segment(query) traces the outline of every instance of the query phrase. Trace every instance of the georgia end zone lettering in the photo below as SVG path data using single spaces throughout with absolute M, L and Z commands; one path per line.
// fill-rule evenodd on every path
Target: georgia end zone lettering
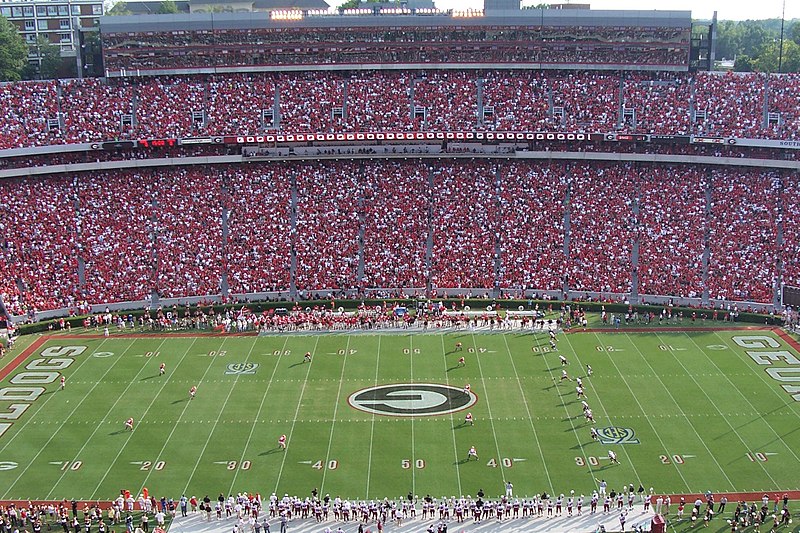
M 61 372 L 72 364 L 77 356 L 81 354 L 86 350 L 86 346 L 51 346 L 41 350 L 37 357 L 28 362 L 23 369 L 16 371 L 9 380 L 8 384 L 0 388 L 0 438 L 46 390 L 43 385 L 51 384 L 60 380 Z
M 781 383 L 782 388 L 791 395 L 795 401 L 800 401 L 800 360 L 788 350 L 777 350 L 783 346 L 777 339 L 767 335 L 745 335 L 733 337 L 733 341 L 739 346 L 746 349 L 746 354 L 759 365 L 766 366 L 765 370 L 771 378 Z

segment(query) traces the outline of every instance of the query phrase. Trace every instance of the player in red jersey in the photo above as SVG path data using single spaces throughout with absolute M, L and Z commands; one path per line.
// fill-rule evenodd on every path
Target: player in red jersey
M 474 424 L 473 416 L 471 412 L 468 412 L 465 417 L 464 425 L 468 424 L 471 426 L 475 425 Z
M 60 379 L 60 390 L 65 390 L 65 376 L 62 375 Z
M 460 357 L 458 361 L 458 366 L 465 366 L 465 359 L 464 357 Z
M 134 420 L 133 418 L 130 418 L 126 420 L 125 425 L 125 429 L 128 430 L 133 430 Z
M 280 448 L 285 450 L 287 446 L 287 438 L 285 434 L 283 434 L 279 437 L 278 442 L 278 444 Z
M 461 351 L 463 350 L 463 346 L 461 342 L 457 342 L 455 345 L 455 351 Z
M 162 376 L 165 374 L 165 363 L 162 362 L 159 367 L 159 375 Z
M 311 352 L 306 352 L 304 356 L 304 362 L 311 362 L 312 358 Z
M 189 391 L 190 399 L 194 399 L 196 392 L 197 388 L 196 386 L 192 386 Z

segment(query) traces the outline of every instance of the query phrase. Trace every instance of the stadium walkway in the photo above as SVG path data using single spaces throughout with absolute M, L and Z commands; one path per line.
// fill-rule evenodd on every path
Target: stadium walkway
M 595 533 L 602 524 L 607 532 L 620 531 L 619 513 L 601 514 L 585 514 L 581 516 L 563 517 L 550 519 L 542 518 L 505 520 L 501 523 L 495 520 L 485 520 L 476 524 L 470 519 L 460 524 L 454 521 L 448 521 L 447 528 L 448 533 L 492 533 L 501 531 L 505 533 L 526 533 L 530 532 L 543 533 Z M 175 518 L 169 528 L 168 533 L 233 533 L 237 520 L 229 519 L 207 521 L 197 512 L 185 518 L 179 517 Z M 358 529 L 358 522 L 339 522 L 331 521 L 318 523 L 312 519 L 294 519 L 287 524 L 287 533 L 324 533 L 326 526 L 335 533 L 340 526 L 345 533 L 356 533 Z M 404 522 L 399 526 L 393 523 L 385 523 L 383 531 L 387 533 L 423 533 L 433 524 L 435 532 L 438 521 L 425 520 L 418 517 Z M 653 512 L 643 513 L 640 505 L 626 517 L 625 531 L 632 531 L 634 527 L 642 524 L 648 532 Z M 271 533 L 280 533 L 280 520 L 270 519 Z M 377 532 L 375 521 L 364 526 L 364 531 Z

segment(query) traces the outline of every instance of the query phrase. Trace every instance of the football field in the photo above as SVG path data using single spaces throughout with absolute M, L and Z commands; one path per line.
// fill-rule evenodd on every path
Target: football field
M 313 490 L 352 499 L 395 498 L 410 493 L 435 496 L 474 495 L 481 487 L 488 496 L 499 496 L 509 480 L 516 495 L 591 493 L 604 478 L 611 490 L 632 484 L 671 493 L 796 490 L 800 485 L 800 361 L 789 337 L 765 330 L 669 331 L 622 331 L 561 333 L 554 353 L 544 333 L 365 334 L 256 336 L 41 336 L 2 380 L 0 436 L 0 499 L 114 499 L 123 488 L 138 495 L 145 486 L 156 497 L 198 496 L 250 492 L 308 495 Z M 576 378 L 581 378 L 600 438 L 593 441 L 576 392 Z M 608 461 L 608 450 L 616 452 L 620 465 Z M 285 451 L 277 444 L 281 434 L 288 438 Z M 132 432 L 123 426 L 127 418 L 135 419 Z M 569 365 L 561 365 L 558 354 L 566 356 Z M 467 457 L 474 445 L 478 459 Z M 475 425 L 464 423 L 469 411 Z M 564 368 L 570 380 L 560 380 Z M 188 390 L 198 387 L 193 400 Z

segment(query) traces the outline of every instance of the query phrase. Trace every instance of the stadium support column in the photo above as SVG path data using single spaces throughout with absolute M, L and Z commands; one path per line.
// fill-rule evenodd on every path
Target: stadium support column
M 565 168 L 566 186 L 565 190 L 563 222 L 564 232 L 564 241 L 563 248 L 564 260 L 563 264 L 566 265 L 562 280 L 562 289 L 565 299 L 568 299 L 568 294 L 570 289 L 569 284 L 570 247 L 570 239 L 571 219 L 570 215 L 571 203 L 571 173 L 568 164 Z
M 159 244 L 158 240 L 159 224 L 157 213 L 159 209 L 158 200 L 155 193 L 152 193 L 151 201 L 150 226 L 152 229 L 150 233 L 152 245 L 153 245 L 150 254 L 151 278 L 154 282 L 152 287 L 151 296 L 151 304 L 152 308 L 157 308 L 159 304 L 160 296 L 158 292 L 158 275 L 159 271 L 158 264 L 158 248 Z
M 364 196 L 363 194 L 364 188 L 362 185 L 357 204 L 358 208 L 357 214 L 359 222 L 358 240 L 357 281 L 360 293 L 363 288 L 365 280 L 365 221 Z M 366 172 L 363 160 L 359 164 L 359 174 L 363 184 L 366 180 Z
M 636 187 L 631 205 L 634 223 L 635 223 L 632 243 L 631 258 L 631 273 L 630 302 L 635 305 L 639 303 L 639 278 L 638 274 L 641 226 L 640 211 L 640 197 L 639 193 L 640 187 Z M 638 163 L 634 163 L 636 170 L 635 175 L 637 180 L 641 181 L 641 168 Z
M 707 305 L 710 298 L 708 285 L 710 266 L 710 244 L 711 234 L 709 225 L 712 218 L 711 207 L 712 205 L 713 173 L 710 168 L 706 170 L 707 174 L 707 181 L 705 193 L 706 202 L 703 241 L 702 270 L 702 284 L 703 288 L 702 299 L 702 304 Z
M 431 293 L 432 287 L 432 260 L 433 238 L 433 194 L 435 194 L 433 174 L 428 170 L 427 175 L 429 196 L 428 194 L 427 225 L 427 233 L 425 257 L 425 270 L 426 276 L 425 285 L 426 295 Z
M 290 300 L 297 300 L 297 287 L 296 283 L 297 265 L 296 237 L 297 233 L 297 212 L 298 200 L 297 179 L 295 173 L 292 171 L 290 179 L 290 236 L 291 234 L 290 243 Z M 276 108 L 278 107 L 276 101 Z
M 221 228 L 222 232 L 221 239 L 221 253 L 223 258 L 226 258 L 229 236 L 229 221 L 230 211 L 223 203 L 221 211 Z M 228 276 L 227 261 L 223 261 L 223 267 L 221 271 L 220 288 L 223 298 L 227 298 L 230 292 Z M 223 174 L 222 179 L 222 190 L 223 198 L 228 196 L 228 190 L 227 175 Z
M 775 278 L 774 282 L 773 307 L 783 312 L 782 298 L 781 300 L 782 291 L 783 271 L 784 265 L 782 256 L 784 240 L 784 216 L 785 210 L 783 193 L 785 186 L 785 176 L 781 176 L 779 183 L 779 188 L 776 205 L 777 209 L 776 238 Z
M 77 266 L 78 286 L 82 293 L 85 288 L 85 272 L 86 266 L 84 256 L 85 251 L 82 246 L 78 243 Z M 81 213 L 80 195 L 76 192 L 74 203 L 76 217 L 75 224 L 75 242 L 80 243 L 82 242 L 81 235 L 82 225 L 77 223 L 81 218 Z M 75 177 L 73 182 L 74 190 L 77 191 L 80 186 L 80 181 Z

